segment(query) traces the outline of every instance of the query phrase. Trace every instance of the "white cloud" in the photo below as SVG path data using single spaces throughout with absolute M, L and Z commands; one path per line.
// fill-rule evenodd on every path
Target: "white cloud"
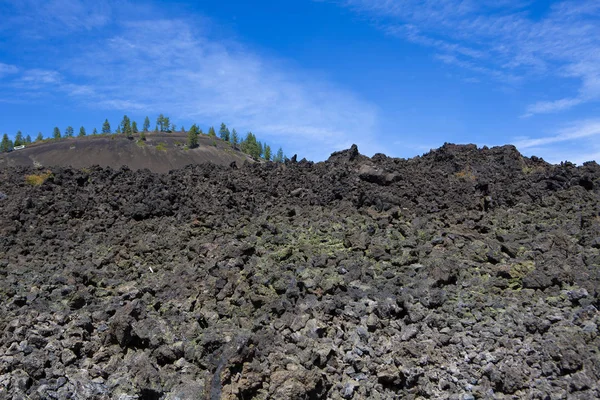
M 377 110 L 351 93 L 322 80 L 311 77 L 279 60 L 267 59 L 234 43 L 225 44 L 202 37 L 194 32 L 193 26 L 182 20 L 151 20 L 125 24 L 120 32 L 107 40 L 91 44 L 87 51 L 67 63 L 70 74 L 82 77 L 93 88 L 95 104 L 125 111 L 141 110 L 152 114 L 163 112 L 179 120 L 224 122 L 242 132 L 251 130 L 261 138 L 271 141 L 292 143 L 293 148 L 287 149 L 313 159 L 323 159 L 342 145 L 355 142 L 362 146 L 361 151 L 377 150 L 369 139 L 370 132 L 374 132 L 377 121 Z
M 8 0 L 14 9 L 10 24 L 17 25 L 29 37 L 37 37 L 47 31 L 51 35 L 73 35 L 72 48 L 52 48 L 52 58 L 62 60 L 56 69 L 26 70 L 11 83 L 21 89 L 22 96 L 34 97 L 54 92 L 64 93 L 92 107 L 118 110 L 128 114 L 169 115 L 174 122 L 186 125 L 194 122 L 218 125 L 222 120 L 242 135 L 252 130 L 262 141 L 283 144 L 286 152 L 313 159 L 324 159 L 332 152 L 356 142 L 365 154 L 381 151 L 370 135 L 377 130 L 378 118 L 375 106 L 359 98 L 353 93 L 306 72 L 286 61 L 262 55 L 240 43 L 224 38 L 208 37 L 212 22 L 196 14 L 182 19 L 160 19 L 165 10 L 130 4 L 126 1 L 100 0 L 92 3 L 80 0 L 52 0 L 40 3 L 37 10 L 27 11 L 37 0 Z M 86 30 L 100 27 L 91 35 L 84 34 Z
M 84 96 L 94 96 L 95 92 L 91 86 L 71 83 L 67 81 L 63 75 L 59 71 L 40 69 L 38 68 L 25 70 L 9 83 L 11 86 L 20 90 L 20 97 L 27 96 L 38 97 L 52 93 L 57 91 L 73 97 Z
M 93 1 L 77 0 L 0 0 L 0 4 L 5 2 L 11 9 L 3 18 L 4 29 L 17 29 L 23 34 L 35 37 L 60 36 L 79 31 L 87 31 L 105 26 L 111 21 L 113 0 L 97 0 Z M 128 2 L 124 0 L 120 2 L 120 7 L 128 7 Z
M 552 135 L 534 139 L 526 138 L 522 138 L 513 144 L 519 148 L 523 149 L 542 146 L 561 142 L 572 141 L 577 139 L 588 138 L 594 136 L 600 135 L 600 120 L 588 120 L 574 123 L 567 127 L 560 130 L 556 133 Z
M 18 72 L 18 68 L 16 66 L 8 64 L 0 63 L 0 78 L 4 77 L 5 76 L 15 74 Z
M 62 81 L 60 73 L 56 71 L 39 69 L 32 69 L 25 71 L 18 81 L 30 88 L 36 87 L 40 87 L 41 85 L 56 84 Z
M 550 113 L 565 110 L 577 105 L 584 101 L 580 98 L 565 98 L 560 100 L 548 101 L 543 101 L 535 103 L 527 107 L 527 111 L 524 117 L 528 117 L 532 116 L 536 114 L 546 113 Z
M 581 82 L 579 90 L 566 98 L 538 102 L 528 107 L 527 115 L 556 112 L 566 110 L 580 104 L 600 100 L 600 3 L 594 0 L 554 2 L 542 16 L 532 16 L 527 6 L 532 2 L 513 1 L 447 0 L 343 0 L 338 2 L 360 13 L 374 17 L 377 25 L 387 33 L 435 49 L 439 59 L 479 74 L 487 74 L 505 83 L 507 78 L 518 77 L 537 79 L 541 77 L 562 77 L 575 78 Z
M 518 149 L 526 154 L 541 156 L 549 162 L 556 163 L 567 160 L 578 164 L 592 160 L 600 160 L 600 145 L 597 140 L 600 135 L 600 120 L 596 119 L 584 120 L 572 123 L 548 135 L 536 138 L 522 137 L 516 138 L 513 143 Z

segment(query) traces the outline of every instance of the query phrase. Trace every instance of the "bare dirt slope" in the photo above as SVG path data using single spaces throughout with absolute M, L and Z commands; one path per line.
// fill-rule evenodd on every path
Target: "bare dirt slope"
M 600 168 L 597 163 L 552 165 L 535 158 L 523 158 L 512 145 L 483 150 L 472 146 L 448 145 L 412 160 L 361 156 L 356 148 L 335 154 L 326 162 L 247 163 L 237 169 L 208 164 L 190 166 L 167 174 L 95 167 L 84 170 L 54 167 L 38 187 L 31 175 L 47 172 L 27 167 L 0 168 L 0 399 L 346 399 L 599 399 L 600 391 Z
M 239 165 L 249 159 L 245 154 L 233 149 L 228 143 L 205 136 L 199 137 L 199 147 L 191 150 L 184 147 L 187 142 L 186 133 L 149 133 L 145 142 L 130 140 L 122 135 L 102 135 L 79 138 L 71 138 L 30 145 L 21 150 L 0 154 L 0 168 L 8 166 L 31 166 L 35 165 L 50 166 L 59 166 L 81 168 L 97 165 L 105 167 L 119 168 L 124 165 L 133 170 L 137 170 L 146 168 L 154 172 L 163 173 L 175 169 L 183 168 L 187 165 L 208 162 L 220 165 L 228 165 L 235 161 Z

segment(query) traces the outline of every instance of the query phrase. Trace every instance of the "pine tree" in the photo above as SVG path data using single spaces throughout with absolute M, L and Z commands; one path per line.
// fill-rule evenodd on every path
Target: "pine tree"
M 53 131 L 53 135 L 54 139 L 60 139 L 61 137 L 61 133 L 58 127 L 55 127 Z
M 93 135 L 97 135 L 98 133 L 96 128 L 94 128 L 92 133 Z
M 38 132 L 38 134 L 36 138 L 35 142 L 39 142 L 44 140 L 43 135 L 41 132 Z
M 223 123 L 221 123 L 219 134 L 220 138 L 223 140 L 228 142 L 230 139 L 230 132 L 226 125 Z
M 230 141 L 234 148 L 236 148 L 239 142 L 239 139 L 238 134 L 235 128 L 234 128 L 231 133 Z
M 132 132 L 133 134 L 138 133 L 138 129 L 136 121 L 133 121 L 132 124 L 131 129 L 132 127 Z
M 150 121 L 148 116 L 146 116 L 143 124 L 143 128 L 142 131 L 144 132 L 148 132 L 150 128 Z
M 170 132 L 171 130 L 171 126 L 169 117 L 166 117 L 162 114 L 160 114 L 157 119 L 156 124 L 157 122 L 157 129 L 161 132 Z
M 269 145 L 265 144 L 264 147 L 264 158 L 266 161 L 270 161 L 271 159 L 271 149 Z
M 30 135 L 28 134 L 24 140 L 24 143 L 28 145 L 32 143 L 32 140 Z
M 72 126 L 68 126 L 65 131 L 65 137 L 73 137 L 74 133 L 74 130 Z
M 124 115 L 123 119 L 120 126 L 122 133 L 123 133 L 129 138 L 133 137 L 132 136 L 132 131 L 131 122 L 127 115 Z
M 214 127 L 210 126 L 208 132 L 208 136 L 214 138 L 216 137 L 216 133 Z
M 21 131 L 19 130 L 16 134 L 14 142 L 14 146 L 19 146 L 23 144 L 23 136 Z
M 82 126 L 81 125 L 78 136 L 81 137 L 86 136 L 86 131 L 84 127 Z
M 122 132 L 121 133 L 121 128 L 122 127 L 118 126 L 115 132 L 117 134 L 121 134 Z
M 241 150 L 252 157 L 256 158 L 260 158 L 263 152 L 261 143 L 256 140 L 256 136 L 251 132 L 247 132 L 246 139 L 242 141 L 241 146 Z
M 111 132 L 111 128 L 108 120 L 107 118 L 103 124 L 102 129 L 102 133 L 105 134 L 110 134 Z
M 191 128 L 189 129 L 188 134 L 188 147 L 191 149 L 197 147 L 198 147 L 198 142 L 199 132 L 198 128 L 196 124 L 193 124 Z
M 7 134 L 5 133 L 1 142 L 0 143 L 0 151 L 3 152 L 8 152 L 12 150 L 13 146 L 13 144 L 11 140 L 9 139 Z
M 186 131 L 183 125 L 182 126 L 180 132 L 183 133 L 187 132 Z
M 276 162 L 283 162 L 284 160 L 284 156 L 282 148 L 280 147 L 277 152 L 273 159 Z

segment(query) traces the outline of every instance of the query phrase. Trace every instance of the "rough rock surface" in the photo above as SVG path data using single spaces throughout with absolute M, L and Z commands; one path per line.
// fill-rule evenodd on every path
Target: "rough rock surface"
M 324 163 L 247 164 L 236 169 L 205 164 L 162 175 L 126 169 L 56 169 L 39 187 L 27 184 L 24 177 L 39 171 L 18 166 L 0 171 L 0 398 L 23 399 L 398 399 L 436 398 L 443 399 L 600 399 L 600 168 L 596 163 L 551 165 L 536 158 L 524 158 L 512 146 L 478 149 L 474 146 L 448 145 L 409 161 L 378 155 L 368 159 L 353 149 L 335 154 Z

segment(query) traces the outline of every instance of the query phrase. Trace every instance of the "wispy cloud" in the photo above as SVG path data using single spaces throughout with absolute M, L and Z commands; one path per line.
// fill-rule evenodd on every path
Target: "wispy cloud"
M 17 80 L 17 84 L 21 83 L 24 86 L 31 88 L 39 88 L 49 84 L 56 84 L 62 81 L 60 74 L 57 71 L 38 69 L 25 70 L 21 77 Z
M 168 114 L 176 121 L 206 122 L 216 124 L 223 121 L 241 133 L 251 130 L 267 142 L 288 143 L 286 150 L 311 159 L 324 159 L 333 151 L 356 142 L 364 153 L 381 151 L 368 132 L 376 132 L 378 118 L 375 106 L 362 100 L 353 93 L 303 71 L 287 62 L 262 55 L 238 42 L 208 36 L 199 29 L 194 19 L 159 19 L 150 17 L 133 19 L 128 15 L 120 15 L 112 24 L 109 34 L 78 44 L 77 54 L 62 54 L 60 71 L 40 70 L 23 72 L 13 83 L 39 91 L 57 89 L 92 106 L 118 110 L 128 113 Z M 71 5 L 74 15 L 83 15 L 89 11 Z M 102 15 L 117 15 L 109 10 Z M 76 0 L 60 0 L 76 4 Z
M 29 96 L 34 97 L 39 97 L 57 92 L 61 94 L 66 94 L 73 97 L 84 96 L 95 96 L 95 92 L 91 86 L 72 83 L 67 80 L 59 71 L 34 68 L 24 70 L 9 82 L 9 86 L 19 90 L 19 99 Z
M 88 81 L 93 82 L 96 93 L 109 100 L 102 104 L 120 107 L 130 102 L 145 110 L 163 110 L 175 115 L 178 119 L 224 121 L 239 128 L 257 130 L 260 135 L 266 135 L 276 139 L 281 136 L 312 157 L 323 158 L 340 143 L 350 140 L 364 140 L 376 123 L 376 109 L 350 93 L 326 82 L 315 79 L 276 60 L 268 60 L 235 44 L 226 45 L 194 34 L 193 29 L 183 21 L 164 20 L 160 21 L 144 21 L 125 24 L 119 35 L 95 46 L 72 62 L 73 73 L 84 70 Z
M 113 15 L 112 9 L 113 0 L 100 0 L 91 2 L 82 0 L 0 0 L 0 5 L 5 4 L 11 10 L 3 16 L 4 29 L 13 29 L 18 28 L 22 34 L 36 37 L 51 36 L 61 36 L 70 34 L 77 31 L 89 31 L 109 24 Z M 127 7 L 128 2 L 124 0 L 120 5 Z
M 572 123 L 548 135 L 535 138 L 519 138 L 513 143 L 518 149 L 529 154 L 543 154 L 548 161 L 556 163 L 557 162 L 568 160 L 579 164 L 586 161 L 600 159 L 600 146 L 597 139 L 600 135 L 600 119 L 593 119 L 591 120 L 584 120 Z
M 18 68 L 16 66 L 8 64 L 0 63 L 0 78 L 4 77 L 5 76 L 15 74 L 18 72 Z
M 524 149 L 562 142 L 570 141 L 583 138 L 600 135 L 600 120 L 588 120 L 575 123 L 567 127 L 560 130 L 555 134 L 548 136 L 533 139 L 525 138 L 514 143 L 519 148 Z
M 343 0 L 339 3 L 361 14 L 369 15 L 384 32 L 435 49 L 439 60 L 464 68 L 478 74 L 489 75 L 502 82 L 512 79 L 525 78 L 538 79 L 545 77 L 574 78 L 580 82 L 579 90 L 565 98 L 540 101 L 527 107 L 526 116 L 563 111 L 583 103 L 600 100 L 600 3 L 594 0 L 568 1 L 555 2 L 540 15 L 533 15 L 528 2 L 513 0 L 498 1 L 458 0 Z
M 533 104 L 527 107 L 527 112 L 522 117 L 530 117 L 536 114 L 549 113 L 566 110 L 583 102 L 584 100 L 580 98 L 565 98 L 561 99 L 552 101 L 541 101 Z

